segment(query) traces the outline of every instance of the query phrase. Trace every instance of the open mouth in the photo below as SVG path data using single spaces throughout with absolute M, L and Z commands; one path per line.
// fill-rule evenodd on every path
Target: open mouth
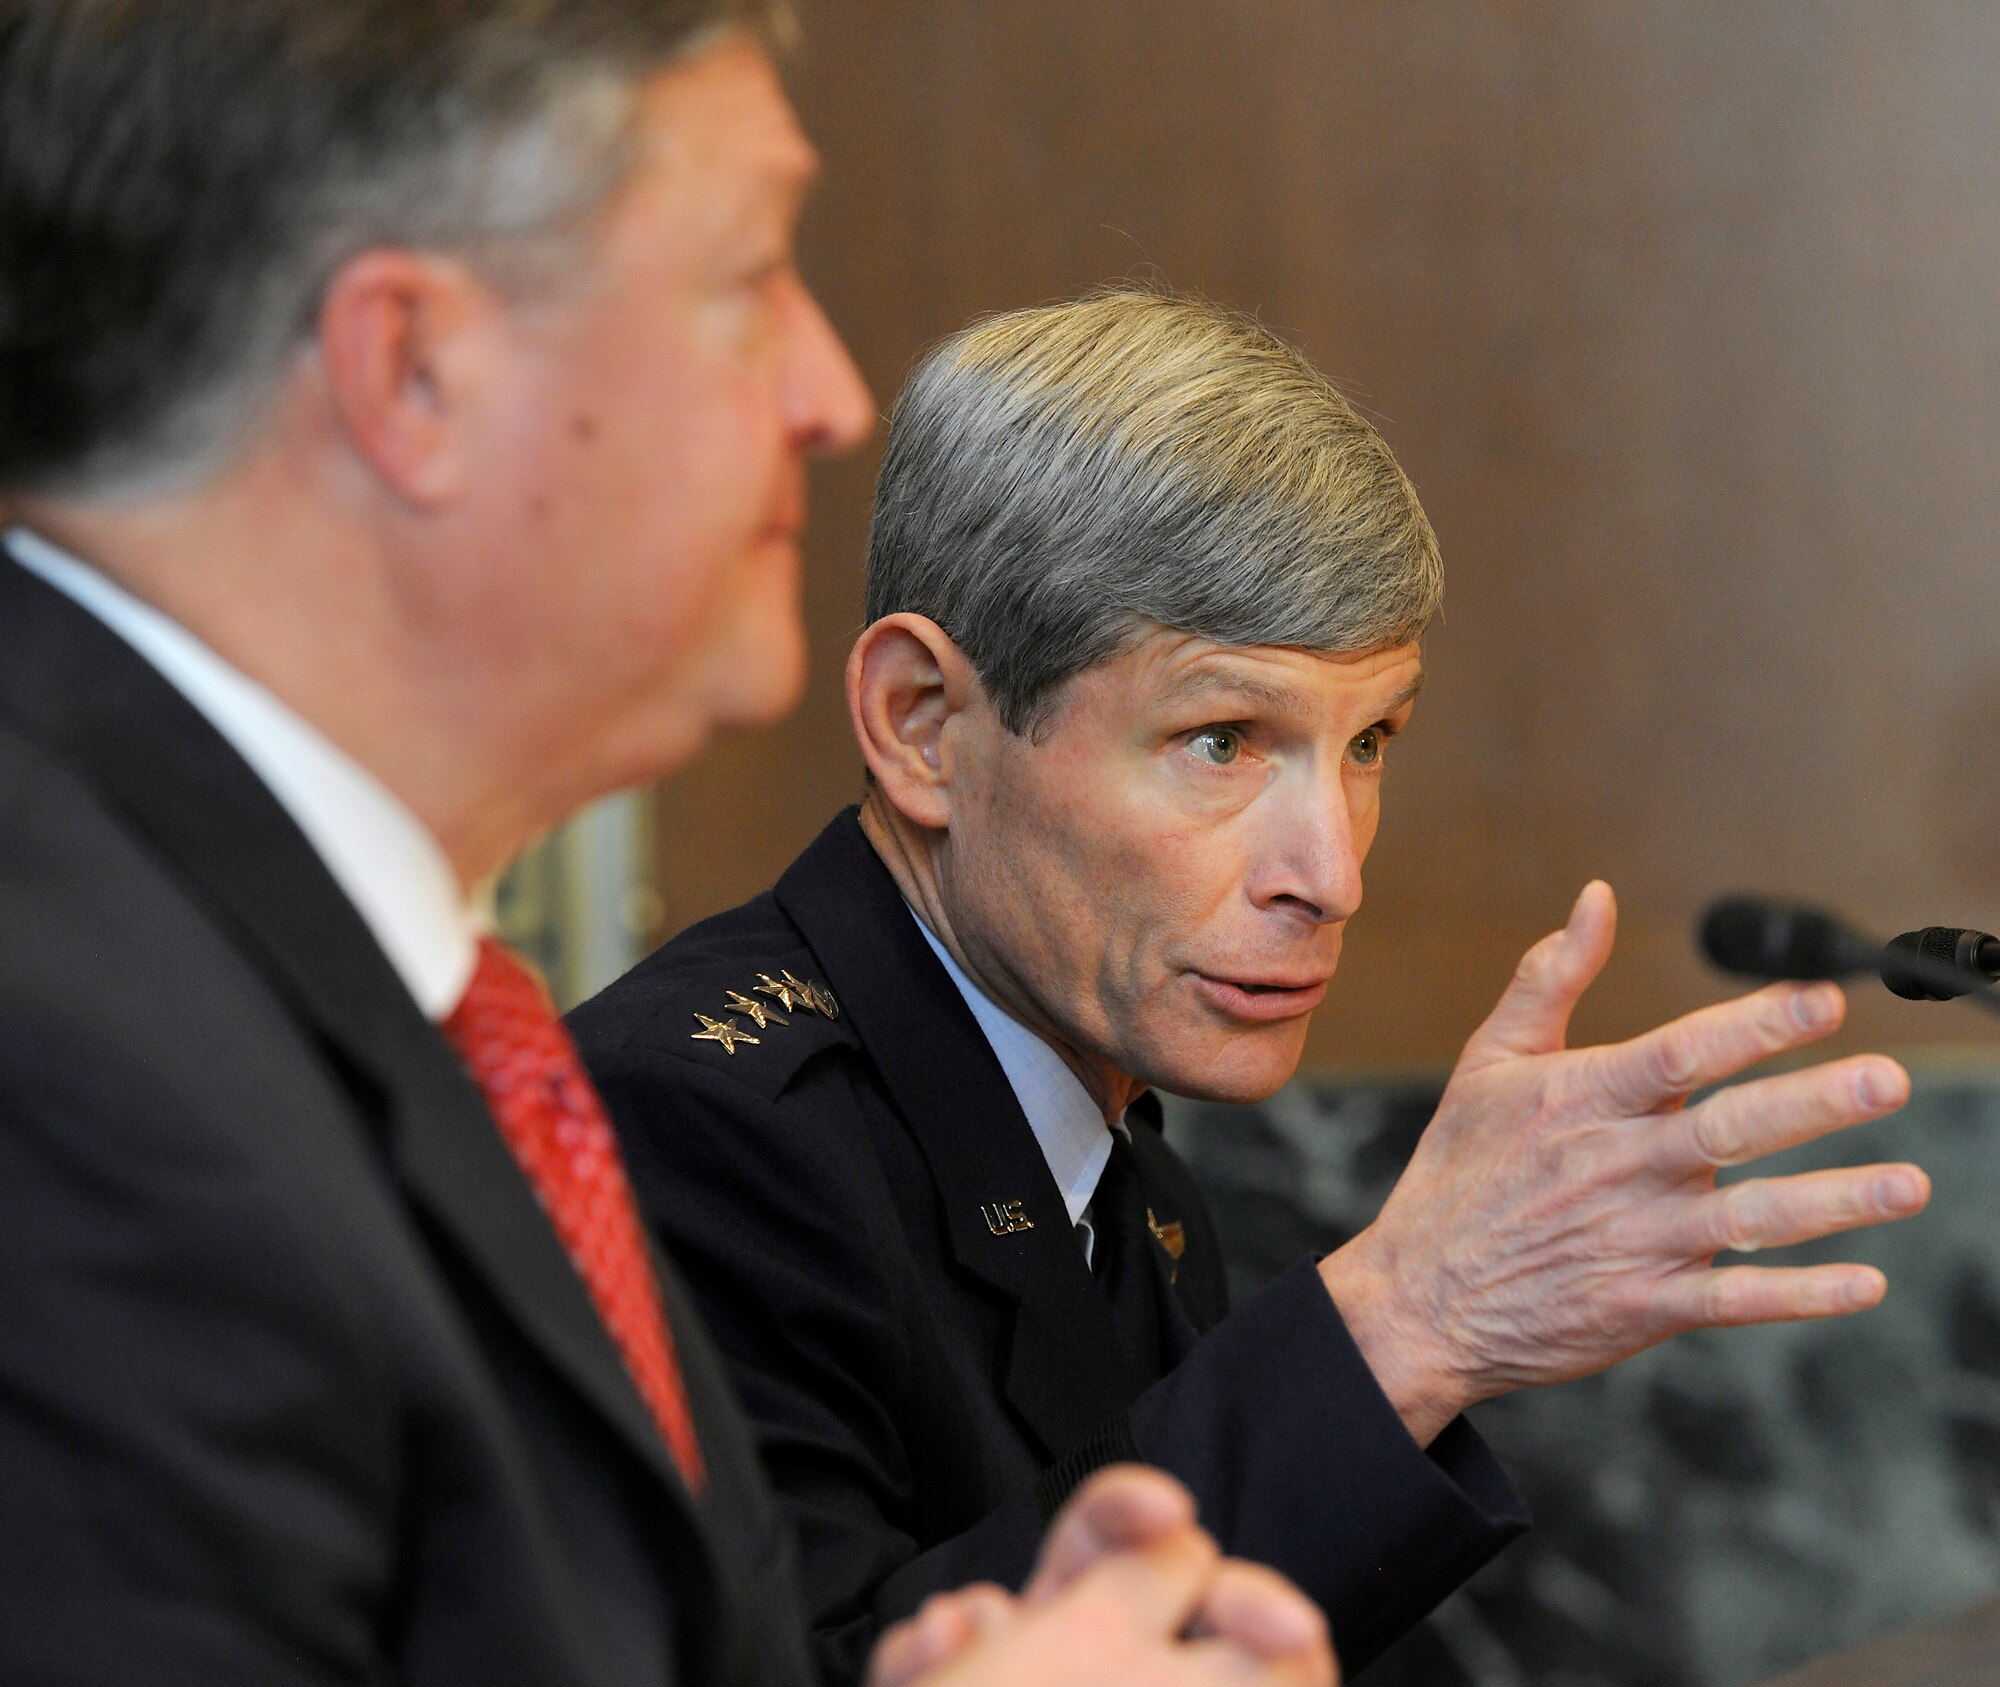
M 1316 1008 L 1325 996 L 1329 980 L 1322 978 L 1295 983 L 1223 978 L 1198 972 L 1194 975 L 1197 988 L 1214 1008 L 1230 1018 L 1248 1022 L 1274 1022 L 1298 1017 Z

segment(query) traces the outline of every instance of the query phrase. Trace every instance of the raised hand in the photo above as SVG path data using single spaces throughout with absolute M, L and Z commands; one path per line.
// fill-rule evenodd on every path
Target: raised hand
M 1212 1540 L 1196 1525 L 1192 1499 L 1178 1483 L 1159 1472 L 1128 1465 L 1105 1470 L 1086 1484 L 1052 1525 L 1036 1572 L 1019 1599 L 984 1583 L 932 1598 L 914 1618 L 885 1635 L 871 1663 L 869 1687 L 1011 1687 L 1024 1680 L 1041 1687 L 1204 1687 L 1208 1683 L 1247 1682 L 1259 1687 L 1336 1687 L 1338 1675 L 1322 1615 L 1294 1587 L 1269 1569 L 1222 1558 Z
M 1834 984 L 1777 985 L 1687 1016 L 1620 1045 L 1566 1050 L 1569 1015 L 1612 951 L 1616 908 L 1608 886 L 1595 881 L 1582 892 L 1566 927 L 1531 948 L 1489 1019 L 1469 1041 L 1431 1124 L 1375 1223 L 1323 1262 L 1320 1270 L 1367 1362 L 1412 1433 L 1425 1445 L 1466 1405 L 1517 1388 L 1587 1376 L 1685 1329 L 1837 1316 L 1874 1306 L 1887 1290 L 1881 1272 L 1858 1264 L 1774 1269 L 1711 1263 L 1718 1253 L 1787 1244 L 1918 1213 L 1929 1199 L 1928 1178 L 1914 1165 L 1876 1165 L 1717 1185 L 1715 1173 L 1893 1111 L 1908 1099 L 1908 1076 L 1894 1061 L 1868 1054 L 1732 1086 L 1688 1107 L 1690 1095 L 1768 1057 L 1818 1041 L 1840 1026 L 1846 999 Z

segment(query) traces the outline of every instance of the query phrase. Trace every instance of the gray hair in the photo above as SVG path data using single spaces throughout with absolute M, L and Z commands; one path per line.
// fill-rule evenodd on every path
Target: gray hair
M 200 479 L 234 452 L 310 330 L 326 285 L 346 260 L 376 245 L 455 252 L 515 288 L 548 282 L 575 260 L 575 238 L 627 172 L 639 82 L 648 74 L 736 27 L 776 44 L 790 29 L 789 0 L 0 0 L 0 490 L 83 497 L 117 496 Z
M 1442 576 L 1435 536 L 1412 487 L 1379 434 L 1297 350 L 1252 320 L 1193 299 L 1122 287 L 1072 302 L 990 316 L 951 337 L 923 358 L 896 403 L 876 492 L 868 555 L 867 620 L 909 610 L 935 620 L 967 654 L 1010 731 L 1033 735 L 1068 679 L 1125 648 L 1148 628 L 1165 627 L 1229 644 L 1285 646 L 1338 655 L 1393 647 L 1418 638 L 1441 604 Z

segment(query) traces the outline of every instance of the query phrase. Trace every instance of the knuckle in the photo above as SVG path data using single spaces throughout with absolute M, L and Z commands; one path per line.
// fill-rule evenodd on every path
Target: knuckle
M 1727 1325 L 1736 1321 L 1737 1308 L 1741 1298 L 1736 1279 L 1723 1272 L 1714 1272 L 1709 1275 L 1703 1285 L 1699 1300 L 1699 1321 L 1708 1325 Z
M 1675 1026 L 1663 1034 L 1654 1045 L 1652 1068 L 1662 1087 L 1672 1093 L 1685 1093 L 1695 1087 L 1699 1075 L 1701 1050 L 1693 1032 Z
M 1828 1204 L 1828 1217 L 1832 1224 L 1839 1226 L 1855 1225 L 1877 1217 L 1881 1209 L 1876 1199 L 1871 1178 L 1865 1173 L 1858 1176 L 1849 1175 L 1841 1181 Z
M 1760 1042 L 1773 1049 L 1791 1046 L 1800 1039 L 1803 1029 L 1797 1013 L 1798 987 L 1789 985 L 1771 985 L 1758 994 L 1759 1010 L 1753 1026 Z
M 1748 1186 L 1739 1186 L 1722 1193 L 1716 1204 L 1711 1237 L 1718 1251 L 1749 1251 L 1756 1247 L 1760 1238 L 1761 1202 Z
M 1735 1165 L 1747 1157 L 1736 1109 L 1719 1099 L 1689 1111 L 1686 1116 L 1691 1149 L 1700 1162 L 1711 1168 L 1721 1168 Z
M 1597 1074 L 1596 1051 L 1580 1051 L 1558 1058 L 1548 1066 L 1534 1088 L 1523 1111 L 1531 1122 L 1553 1117 L 1568 1116 L 1587 1111 L 1601 1082 Z
M 1706 1292 L 1708 1323 L 1719 1326 L 1739 1326 L 1756 1321 L 1758 1282 L 1756 1268 L 1740 1267 L 1716 1272 L 1710 1275 Z
M 1635 1332 L 1643 1326 L 1645 1318 L 1645 1301 L 1638 1294 L 1621 1289 L 1612 1289 L 1591 1297 L 1584 1304 L 1581 1324 L 1588 1346 L 1598 1354 L 1620 1354 L 1631 1345 Z
M 1513 985 L 1523 991 L 1538 992 L 1547 988 L 1553 978 L 1554 954 L 1551 939 L 1543 938 L 1523 953 L 1514 971 Z

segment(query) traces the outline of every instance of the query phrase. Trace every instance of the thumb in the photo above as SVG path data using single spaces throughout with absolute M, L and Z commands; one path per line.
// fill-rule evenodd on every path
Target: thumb
M 1036 1569 L 1022 1596 L 1031 1604 L 1045 1602 L 1103 1560 L 1123 1552 L 1140 1549 L 1193 1526 L 1196 1506 L 1184 1487 L 1163 1472 L 1134 1465 L 1107 1466 L 1085 1483 L 1052 1523 Z
M 959 1660 L 983 1639 L 1006 1634 L 1013 1618 L 1013 1597 L 995 1585 L 981 1583 L 932 1596 L 913 1617 L 888 1630 L 874 1650 L 866 1676 L 867 1687 L 905 1687 Z
M 1599 975 L 1611 952 L 1616 930 L 1616 901 L 1609 884 L 1595 879 L 1583 888 L 1564 928 L 1542 939 L 1527 951 L 1496 1007 L 1468 1042 L 1459 1062 L 1460 1072 L 1504 1059 L 1552 1053 L 1564 1048 L 1570 1016 L 1582 994 Z

